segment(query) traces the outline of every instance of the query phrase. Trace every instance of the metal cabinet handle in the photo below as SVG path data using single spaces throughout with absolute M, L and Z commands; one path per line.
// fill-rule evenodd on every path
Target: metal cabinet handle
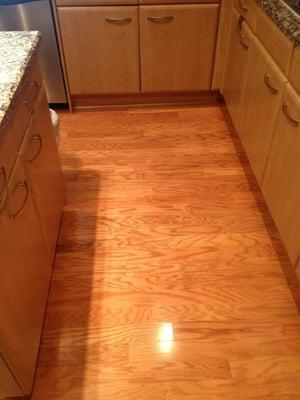
M 127 24 L 131 22 L 132 20 L 132 18 L 116 17 L 106 17 L 105 20 L 107 23 L 123 25 L 121 24 Z
M 277 93 L 278 95 L 278 89 L 272 85 L 271 80 L 271 78 L 269 74 L 265 74 L 264 77 L 264 82 L 267 87 L 268 87 L 272 94 L 276 95 Z
M 238 3 L 240 9 L 245 13 L 247 13 L 249 9 L 246 6 L 243 0 L 239 0 Z
M 152 22 L 159 23 L 166 23 L 170 22 L 175 18 L 172 16 L 148 16 L 147 19 Z
M 0 174 L 3 178 L 2 177 L 3 181 L 0 193 L 0 197 L 2 197 L 3 194 L 6 186 L 7 177 L 6 170 L 4 166 L 3 165 L 0 169 Z
M 35 102 L 35 100 L 38 94 L 40 86 L 38 81 L 34 81 L 30 83 L 29 82 L 28 87 L 34 88 L 34 91 L 32 96 L 29 100 L 25 100 L 24 99 L 23 104 L 30 105 Z
M 288 107 L 287 103 L 284 102 L 282 105 L 282 110 L 287 119 L 296 127 L 298 127 L 300 123 L 300 121 L 294 118 L 291 114 Z
M 28 197 L 29 193 L 28 185 L 26 181 L 24 180 L 25 181 L 20 181 L 18 184 L 18 188 L 19 188 L 25 189 L 25 194 L 24 199 L 19 209 L 15 212 L 9 212 L 9 216 L 13 217 L 11 218 L 16 218 L 23 210 L 27 202 Z
M 42 150 L 43 144 L 43 142 L 40 134 L 38 134 L 33 136 L 31 142 L 39 142 L 39 146 L 37 151 L 35 155 L 30 159 L 27 160 L 30 162 L 32 162 L 36 160 L 39 156 Z

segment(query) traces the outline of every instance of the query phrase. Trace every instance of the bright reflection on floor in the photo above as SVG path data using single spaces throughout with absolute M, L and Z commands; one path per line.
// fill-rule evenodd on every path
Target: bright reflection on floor
M 174 336 L 173 331 L 173 327 L 172 323 L 163 323 L 160 328 L 158 338 L 159 348 L 161 352 L 167 353 L 171 352 L 171 351 L 173 347 Z

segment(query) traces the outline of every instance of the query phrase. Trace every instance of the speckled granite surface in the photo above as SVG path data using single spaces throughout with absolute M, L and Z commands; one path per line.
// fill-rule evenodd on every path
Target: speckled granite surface
M 262 9 L 273 21 L 284 34 L 286 36 L 298 47 L 300 44 L 300 16 L 295 12 L 282 0 L 254 0 Z
M 38 32 L 0 32 L 0 126 L 1 126 L 8 108 L 12 100 L 30 60 L 33 53 L 39 41 L 40 35 Z

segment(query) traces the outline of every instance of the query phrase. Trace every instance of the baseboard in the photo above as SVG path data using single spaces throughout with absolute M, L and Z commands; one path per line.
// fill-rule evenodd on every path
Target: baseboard
M 102 109 L 129 108 L 133 106 L 139 106 L 146 107 L 144 106 L 171 105 L 200 105 L 217 104 L 222 101 L 222 97 L 219 91 L 214 90 L 215 91 L 178 92 L 150 93 L 125 94 L 111 95 L 75 95 L 71 96 L 72 105 L 75 110 Z

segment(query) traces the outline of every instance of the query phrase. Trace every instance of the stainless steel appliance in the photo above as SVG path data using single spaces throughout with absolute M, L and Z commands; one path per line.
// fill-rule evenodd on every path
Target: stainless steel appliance
M 54 23 L 50 0 L 0 0 L 0 31 L 39 30 L 42 34 L 42 39 L 40 51 L 41 61 L 41 65 L 45 81 L 47 95 L 49 103 L 66 103 L 66 96 L 64 82 L 60 60 Z

